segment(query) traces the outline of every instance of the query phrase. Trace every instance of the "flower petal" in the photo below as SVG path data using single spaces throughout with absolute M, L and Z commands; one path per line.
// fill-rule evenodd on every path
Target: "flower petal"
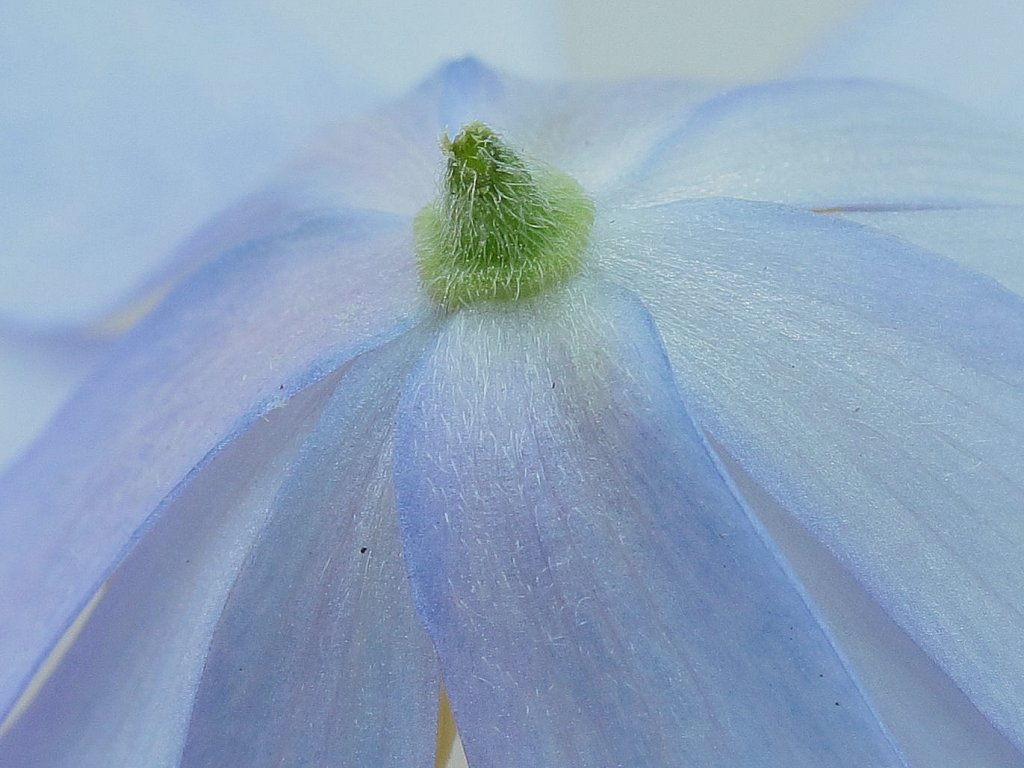
M 785 510 L 775 502 L 719 447 L 718 455 L 747 503 L 799 578 L 866 692 L 909 766 L 969 766 L 973 768 L 1019 768 L 1023 762 L 1021 752 L 997 730 L 935 662 L 901 630 L 836 558 Z
M 638 167 L 633 179 L 615 198 L 631 205 L 657 204 L 684 198 L 719 196 L 786 203 L 811 208 L 873 207 L 890 208 L 967 206 L 1024 203 L 1024 143 L 1018 129 L 993 127 L 988 117 L 974 115 L 935 98 L 902 87 L 857 81 L 835 83 L 798 81 L 741 88 L 702 105 Z
M 616 222 L 595 235 L 595 249 L 610 272 L 629 275 L 660 324 L 671 361 L 693 399 L 696 418 L 764 489 L 831 550 L 880 606 L 1020 749 L 1024 745 L 1024 617 L 1018 605 L 1024 582 L 1019 562 L 1024 543 L 1020 512 L 1024 507 L 1024 301 L 995 282 L 900 240 L 841 220 L 769 205 L 717 200 L 616 213 Z
M 871 766 L 901 765 L 811 612 L 716 470 L 681 401 L 649 318 L 635 301 L 617 292 L 580 284 L 523 305 L 464 310 L 455 316 L 414 378 L 399 410 L 395 458 L 399 520 L 416 603 L 440 656 L 444 677 L 471 765 L 703 765 Z
M 658 143 L 669 137 L 683 118 L 706 99 L 721 92 L 721 88 L 693 82 L 644 78 L 615 83 L 539 84 L 508 79 L 505 113 L 491 120 L 493 127 L 505 133 L 508 140 L 570 175 L 592 194 L 600 193 L 641 162 Z
M 292 175 L 311 189 L 321 198 L 342 206 L 377 210 L 411 216 L 431 200 L 436 190 L 436 179 L 441 167 L 438 145 L 441 134 L 445 129 L 457 129 L 465 115 L 493 114 L 504 89 L 504 77 L 474 59 L 468 58 L 446 65 L 400 100 L 360 119 L 348 121 L 318 138 L 294 166 Z
M 1015 292 L 1024 295 L 1024 208 L 1010 206 L 979 209 L 872 212 L 848 212 L 840 214 L 844 217 L 897 235 L 915 244 L 944 255 L 994 278 Z
M 433 649 L 414 612 L 399 541 L 391 474 L 392 419 L 403 380 L 427 341 L 422 328 L 354 361 L 302 450 L 253 552 L 246 560 L 232 588 L 212 641 L 193 713 L 182 765 L 311 766 L 401 766 L 433 768 L 440 680 Z
M 178 289 L 160 309 L 122 342 L 112 357 L 58 417 L 48 434 L 15 466 L 0 488 L 0 618 L 5 630 L 0 636 L 0 712 L 6 712 L 25 684 L 40 651 L 55 641 L 129 548 L 134 535 L 180 481 L 218 445 L 314 379 L 413 323 L 421 310 L 407 226 L 389 219 L 340 215 L 230 253 Z
M 271 239 L 287 235 L 336 213 L 318 197 L 297 184 L 281 183 L 246 198 L 218 213 L 181 242 L 159 268 L 82 327 L 72 330 L 90 340 L 110 339 L 129 331 L 155 309 L 176 287 L 223 254 Z
M 402 100 L 360 120 L 345 123 L 318 139 L 297 165 L 296 173 L 333 203 L 413 215 L 433 197 L 441 167 L 437 143 L 442 132 L 456 133 L 467 123 L 482 120 L 537 158 L 556 165 L 592 191 L 601 190 L 646 156 L 654 145 L 672 132 L 681 117 L 718 89 L 687 82 L 645 79 L 613 84 L 552 84 L 529 81 L 493 70 L 475 59 L 468 58 L 447 64 Z
M 210 639 L 232 582 L 256 533 L 260 530 L 289 463 L 337 385 L 339 374 L 332 374 L 266 415 L 211 459 L 171 501 L 162 516 L 103 587 L 94 610 L 53 673 L 23 707 L 0 742 L 0 764 L 25 768 L 64 765 L 99 768 L 114 765 L 177 766 Z

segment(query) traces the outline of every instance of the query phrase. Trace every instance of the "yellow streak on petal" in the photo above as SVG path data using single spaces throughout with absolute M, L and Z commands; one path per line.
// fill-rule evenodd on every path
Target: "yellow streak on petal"
M 108 588 L 105 583 L 89 601 L 65 632 L 31 680 L 4 721 L 0 725 L 0 737 L 4 736 L 14 723 L 28 708 L 56 669 L 79 635 Z
M 435 764 L 436 768 L 446 768 L 452 753 L 454 744 L 457 737 L 457 729 L 452 709 L 443 684 L 442 683 L 439 692 Z
M 89 328 L 90 333 L 98 338 L 109 338 L 119 336 L 131 329 L 163 302 L 177 283 L 175 279 L 167 282 L 152 289 L 126 306 L 103 317 Z
M 435 768 L 469 768 L 458 732 L 453 712 L 443 684 L 441 684 L 439 695 L 437 733 L 435 761 Z

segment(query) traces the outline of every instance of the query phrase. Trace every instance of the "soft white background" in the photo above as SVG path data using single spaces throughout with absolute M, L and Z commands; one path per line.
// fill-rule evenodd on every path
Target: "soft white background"
M 572 74 L 591 76 L 612 76 L 624 74 L 665 74 L 714 79 L 763 79 L 785 75 L 823 34 L 867 4 L 869 0 L 779 0 L 772 2 L 741 0 L 638 0 L 634 2 L 594 2 L 590 0 L 558 0 L 560 24 L 569 69 Z

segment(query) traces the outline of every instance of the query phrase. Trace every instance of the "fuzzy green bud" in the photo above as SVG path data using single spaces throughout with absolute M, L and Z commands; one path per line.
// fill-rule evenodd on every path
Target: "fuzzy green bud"
M 531 296 L 558 285 L 579 272 L 594 216 L 594 206 L 574 180 L 556 169 L 528 163 L 485 124 L 471 122 L 452 142 L 445 135 L 440 146 L 448 159 L 439 197 L 419 213 L 415 222 L 415 241 L 421 279 L 427 294 L 449 310 L 486 300 L 510 301 Z

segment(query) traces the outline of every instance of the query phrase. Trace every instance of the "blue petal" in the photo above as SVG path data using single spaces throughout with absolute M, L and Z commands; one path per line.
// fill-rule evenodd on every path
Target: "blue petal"
M 307 389 L 257 423 L 214 457 L 177 497 L 103 589 L 97 607 L 53 675 L 0 743 L 0 764 L 24 766 L 192 765 L 433 765 L 439 682 L 432 646 L 415 617 L 401 555 L 390 474 L 391 419 L 404 376 L 424 346 L 426 327 L 364 356 Z
M 297 164 L 295 171 L 323 197 L 337 204 L 413 215 L 432 198 L 441 166 L 437 142 L 442 132 L 457 133 L 467 122 L 483 120 L 538 159 L 556 165 L 593 192 L 604 189 L 641 161 L 658 142 L 669 136 L 681 118 L 716 90 L 708 86 L 676 81 L 642 80 L 613 84 L 548 84 L 529 81 L 494 71 L 472 58 L 447 64 L 405 98 L 362 119 L 350 121 L 321 137 Z
M 421 311 L 407 227 L 388 219 L 342 216 L 315 223 L 229 254 L 176 291 L 163 307 L 123 341 L 112 357 L 58 417 L 48 434 L 15 466 L 0 488 L 0 616 L 5 631 L 0 636 L 0 711 L 6 712 L 24 685 L 42 651 L 51 646 L 129 548 L 135 534 L 179 482 L 217 446 L 323 372 L 409 326 Z
M 1015 292 L 1024 295 L 1024 207 L 1007 206 L 980 209 L 871 212 L 844 212 L 844 217 L 897 235 L 915 244 L 944 255 L 994 278 Z
M 1019 606 L 1024 580 L 1019 562 L 1024 543 L 1020 514 L 1024 506 L 1024 300 L 990 280 L 944 258 L 848 222 L 770 205 L 718 200 L 615 213 L 617 221 L 596 236 L 595 250 L 611 273 L 628 276 L 657 319 L 672 362 L 692 398 L 697 419 L 760 485 L 834 554 L 870 596 L 1018 748 L 1024 747 L 1024 623 Z
M 641 166 L 617 198 L 629 204 L 656 204 L 684 198 L 719 196 L 786 203 L 812 208 L 861 207 L 943 207 L 1024 202 L 1024 143 L 1018 129 L 993 126 L 987 117 L 970 114 L 945 102 L 905 88 L 865 82 L 791 82 L 742 88 L 703 104 Z
M 441 167 L 439 139 L 444 130 L 460 128 L 465 115 L 497 114 L 504 89 L 504 77 L 472 59 L 466 59 L 446 65 L 402 99 L 362 118 L 347 121 L 319 137 L 294 165 L 291 178 L 307 186 L 303 194 L 317 197 L 338 206 L 377 210 L 411 216 L 430 201 L 436 192 L 436 178 Z
M 95 608 L 54 672 L 34 697 L 30 695 L 0 743 L 0 765 L 24 768 L 64 765 L 97 768 L 114 765 L 177 766 L 182 749 L 208 645 L 233 580 L 257 532 L 261 528 L 290 461 L 338 384 L 336 373 L 295 396 L 289 403 L 269 413 L 217 454 L 168 504 L 165 513 L 102 588 Z
M 721 88 L 690 82 L 647 78 L 614 83 L 562 83 L 553 85 L 523 82 L 507 78 L 504 114 L 476 118 L 488 120 L 512 142 L 528 149 L 530 154 L 567 172 L 592 194 L 600 194 L 641 162 L 657 144 L 670 136 L 682 120 L 706 99 L 720 92 Z
M 247 558 L 231 590 L 211 644 L 192 716 L 182 765 L 309 766 L 433 766 L 440 680 L 432 647 L 414 612 L 399 540 L 391 476 L 392 420 L 403 379 L 427 340 L 420 329 L 354 361 L 302 450 L 252 554 Z
M 399 409 L 395 457 L 399 517 L 416 604 L 433 638 L 470 765 L 678 765 L 895 766 L 901 764 L 804 601 L 719 474 L 680 400 L 651 321 L 633 299 L 598 287 L 579 285 L 525 305 L 467 310 L 454 317 L 414 378 Z
M 557 165 L 593 192 L 605 188 L 646 156 L 657 142 L 666 138 L 685 115 L 716 90 L 708 86 L 676 81 L 640 80 L 614 84 L 550 84 L 533 82 L 494 71 L 474 59 L 463 59 L 446 65 L 405 98 L 362 119 L 347 122 L 317 140 L 295 168 L 302 178 L 320 190 L 319 195 L 338 204 L 413 215 L 432 198 L 441 166 L 437 142 L 442 132 L 457 133 L 468 121 L 484 121 L 539 159 Z
M 941 668 L 908 637 L 839 562 L 836 557 L 771 498 L 718 445 L 718 455 L 749 506 L 799 578 L 862 685 L 907 762 L 910 766 L 969 766 L 973 768 L 1019 768 L 1024 760 L 1020 751 L 986 719 Z
M 346 215 L 318 194 L 319 190 L 304 185 L 285 181 L 244 199 L 215 215 L 179 244 L 160 267 L 98 314 L 86 319 L 86 323 L 65 331 L 83 336 L 90 340 L 108 340 L 127 332 L 154 310 L 177 287 L 223 254 L 278 237 L 285 237 L 304 227 L 314 226 L 333 215 Z

